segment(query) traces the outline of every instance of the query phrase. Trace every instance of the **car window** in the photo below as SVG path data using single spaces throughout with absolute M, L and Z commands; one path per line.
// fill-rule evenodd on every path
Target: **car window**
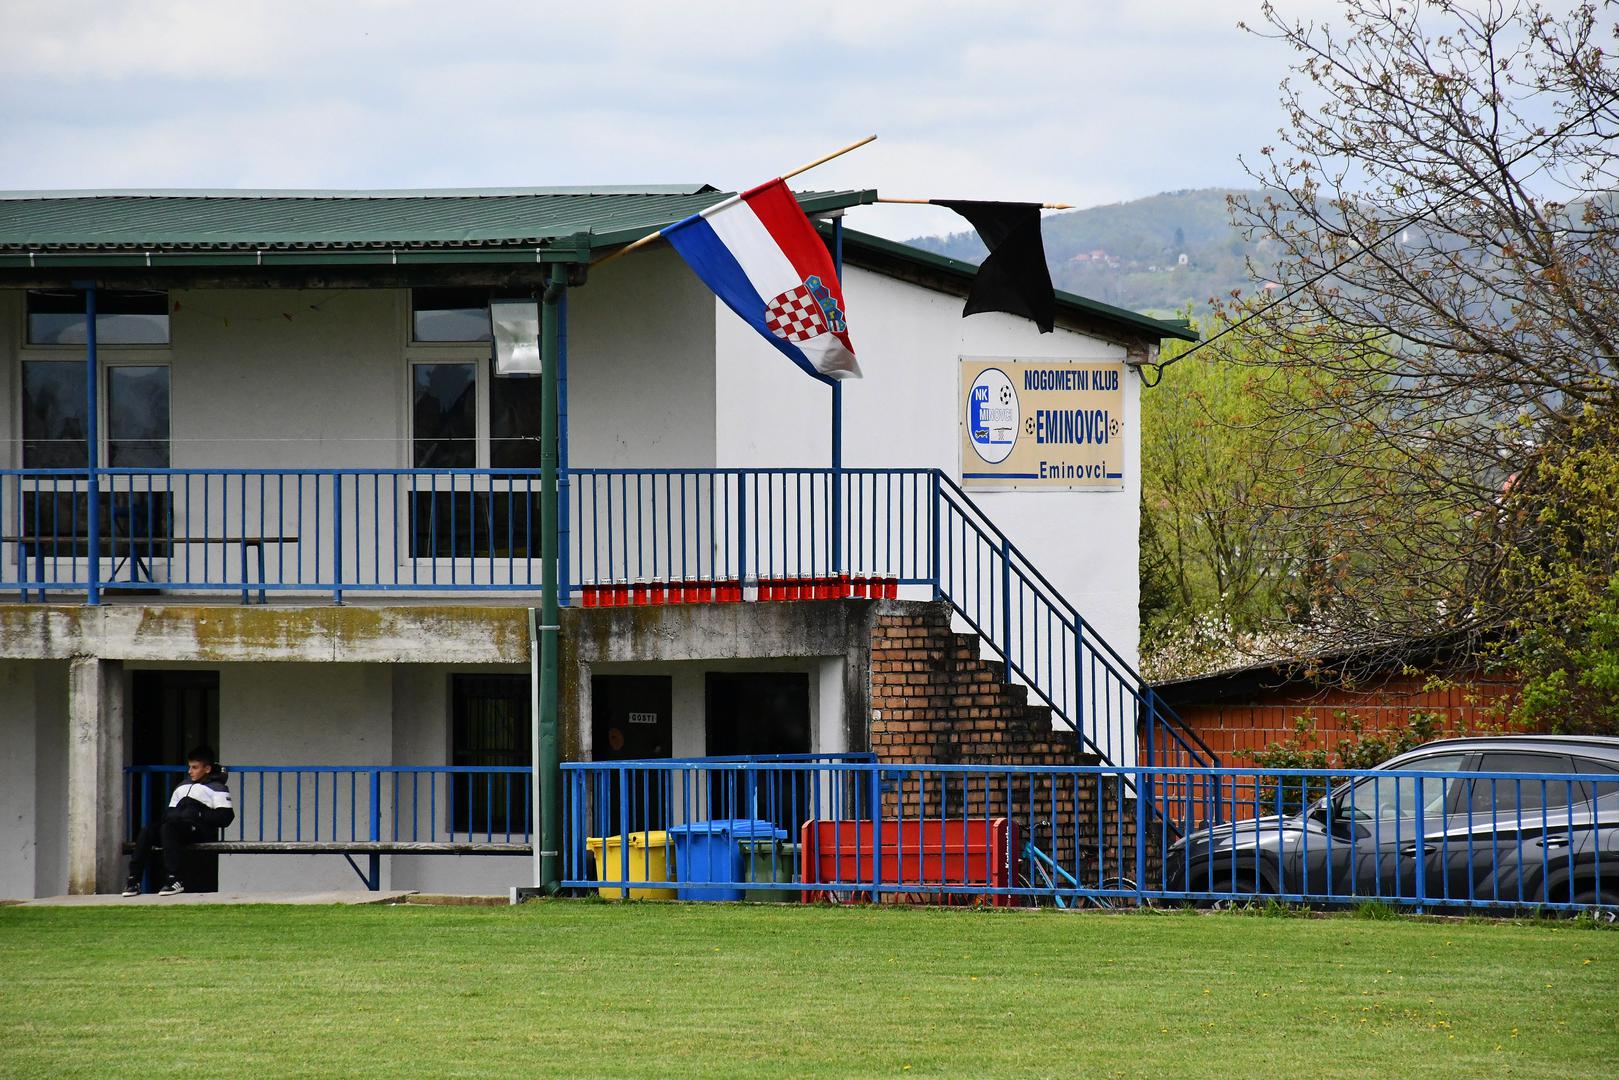
M 1619 802 L 1619 767 L 1590 759 L 1575 757 L 1573 761 L 1577 772 L 1600 774 L 1581 786 L 1589 789 L 1590 796 L 1596 800 L 1604 801 L 1603 806 L 1612 806 Z
M 1538 811 L 1544 808 L 1568 808 L 1572 802 L 1585 800 L 1583 785 L 1525 778 L 1521 779 L 1480 779 L 1473 782 L 1470 805 L 1474 814 L 1513 814 L 1523 811 Z M 1488 772 L 1530 774 L 1570 773 L 1575 771 L 1572 762 L 1565 755 L 1495 751 L 1482 754 L 1477 771 Z
M 1447 773 L 1461 771 L 1466 754 L 1440 755 L 1404 762 L 1385 776 L 1367 777 L 1355 783 L 1339 797 L 1340 813 L 1362 820 L 1380 819 L 1416 818 L 1419 792 L 1424 816 L 1442 815 L 1450 793 L 1456 783 L 1465 782 L 1454 778 L 1399 776 L 1400 772 L 1411 771 Z

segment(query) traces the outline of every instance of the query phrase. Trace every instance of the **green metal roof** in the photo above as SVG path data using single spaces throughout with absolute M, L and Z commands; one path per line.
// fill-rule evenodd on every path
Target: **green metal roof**
M 977 264 L 926 251 L 898 242 L 844 228 L 845 257 L 860 261 L 861 254 L 905 262 L 967 286 L 977 276 Z M 1124 326 L 1153 338 L 1175 338 L 1187 341 L 1199 341 L 1199 335 L 1186 320 L 1162 320 L 1090 299 L 1073 293 L 1057 290 L 1055 294 L 1058 312 L 1082 319 L 1098 320 Z
M 40 266 L 57 258 L 83 268 L 136 265 L 126 257 L 106 262 L 96 256 L 135 256 L 141 265 L 210 265 L 217 260 L 196 258 L 197 253 L 435 252 L 493 259 L 525 253 L 532 262 L 539 249 L 560 248 L 575 256 L 629 241 L 712 205 L 726 195 L 710 185 L 675 186 L 387 191 L 58 191 L 0 192 L 0 266 Z M 874 200 L 875 191 L 799 192 L 806 213 L 823 213 Z

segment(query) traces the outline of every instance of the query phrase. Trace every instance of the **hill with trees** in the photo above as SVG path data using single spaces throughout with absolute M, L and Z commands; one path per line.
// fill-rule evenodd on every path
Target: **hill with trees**
M 1259 264 L 1269 264 L 1260 245 L 1250 245 L 1229 220 L 1227 195 L 1259 193 L 1209 189 L 1170 192 L 1115 204 L 1045 215 L 1042 232 L 1049 266 L 1055 287 L 1123 308 L 1162 315 L 1208 312 L 1211 297 L 1228 297 L 1232 289 L 1254 291 L 1243 260 L 1252 253 Z M 910 245 L 972 262 L 980 262 L 986 252 L 976 233 L 969 229 L 957 234 L 911 239 Z

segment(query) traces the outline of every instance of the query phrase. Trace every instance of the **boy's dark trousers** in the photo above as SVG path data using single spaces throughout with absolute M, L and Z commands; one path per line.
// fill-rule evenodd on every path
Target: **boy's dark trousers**
M 165 870 L 169 878 L 183 878 L 185 848 L 192 843 L 212 839 L 214 830 L 207 829 L 199 824 L 177 819 L 166 819 L 143 826 L 136 840 L 135 851 L 130 864 L 130 877 L 142 879 L 151 858 L 153 846 L 160 845 Z

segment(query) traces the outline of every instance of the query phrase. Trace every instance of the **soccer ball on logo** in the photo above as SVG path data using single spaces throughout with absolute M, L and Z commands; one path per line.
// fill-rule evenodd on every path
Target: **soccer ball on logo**
M 999 405 L 1008 406 L 1012 404 L 1014 400 L 1014 396 L 1013 391 L 1010 385 L 1003 384 L 998 391 Z

